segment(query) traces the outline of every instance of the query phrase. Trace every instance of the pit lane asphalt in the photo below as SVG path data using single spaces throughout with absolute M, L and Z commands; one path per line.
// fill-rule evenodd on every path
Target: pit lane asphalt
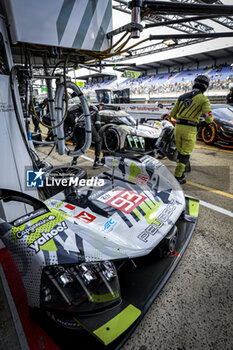
M 179 264 L 163 289 L 133 334 L 122 348 L 122 350 L 200 350 L 233 350 L 233 276 L 232 272 L 233 264 L 233 219 L 229 216 L 200 205 L 199 220 L 191 241 Z M 206 202 L 233 212 L 233 152 L 225 151 L 220 148 L 206 146 L 201 142 L 197 142 L 197 146 L 193 152 L 191 158 L 192 171 L 186 177 L 188 181 L 183 187 L 184 193 Z M 78 165 L 86 169 L 89 176 L 96 175 L 104 170 L 93 170 L 91 161 L 94 157 L 93 151 L 89 151 L 83 158 L 79 158 Z M 48 159 L 54 165 L 70 165 L 71 158 L 67 156 L 60 156 L 54 151 Z M 43 158 L 48 152 L 51 147 L 38 147 L 38 154 Z M 161 161 L 173 172 L 175 164 L 166 159 Z M 198 187 L 199 184 L 209 188 L 208 190 Z

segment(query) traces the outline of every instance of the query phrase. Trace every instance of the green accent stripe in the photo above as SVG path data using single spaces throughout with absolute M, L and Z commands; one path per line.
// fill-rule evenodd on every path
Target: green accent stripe
M 144 145 L 142 141 L 143 140 L 142 137 L 139 137 L 139 141 L 142 149 L 143 147 L 144 149 Z
M 198 217 L 199 211 L 199 200 L 189 198 L 189 215 L 194 217 Z
M 107 30 L 112 17 L 112 0 L 109 0 L 108 4 L 105 11 L 101 25 L 97 36 L 94 44 L 92 48 L 92 50 L 100 50 L 103 43 L 103 41 L 106 35 L 106 32 Z
M 141 216 L 138 210 L 135 208 L 133 211 L 133 212 L 138 218 L 140 222 L 141 220 Z
M 131 304 L 127 307 L 116 316 L 93 332 L 94 335 L 106 345 L 107 345 L 113 341 L 118 337 L 140 316 L 141 313 L 142 312 Z
M 97 6 L 98 0 L 89 0 L 85 11 L 81 22 L 77 31 L 77 33 L 72 46 L 74 48 L 81 48 L 86 36 L 91 21 Z
M 117 290 L 112 293 L 109 293 L 101 295 L 97 294 L 91 294 L 91 295 L 88 300 L 90 302 L 98 303 L 102 303 L 106 302 L 111 301 L 119 297 L 119 293 Z
M 64 202 L 60 202 L 56 208 L 57 209 L 59 209 L 62 205 Z
M 62 38 L 69 20 L 72 10 L 76 0 L 64 0 L 63 3 L 62 7 L 60 12 L 56 23 L 58 39 L 58 43 L 60 44 Z
M 136 149 L 138 149 L 137 141 L 137 137 L 135 136 L 133 136 L 133 138 Z
M 127 139 L 130 146 L 132 149 L 132 144 L 130 138 L 129 134 L 128 136 L 127 134 Z

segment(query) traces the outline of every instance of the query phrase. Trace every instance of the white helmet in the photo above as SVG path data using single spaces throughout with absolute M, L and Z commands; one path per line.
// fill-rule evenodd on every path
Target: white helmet
M 233 90 L 233 82 L 229 84 L 229 90 Z

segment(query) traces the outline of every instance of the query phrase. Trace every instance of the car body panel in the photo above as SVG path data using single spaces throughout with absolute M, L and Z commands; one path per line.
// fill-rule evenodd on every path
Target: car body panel
M 190 239 L 197 222 L 198 210 L 198 201 L 186 198 L 179 184 L 174 177 L 162 163 L 147 155 L 137 159 L 104 157 L 105 164 L 110 168 L 107 172 L 99 175 L 98 179 L 104 180 L 104 185 L 100 188 L 79 188 L 78 192 L 66 191 L 60 192 L 45 202 L 49 210 L 41 215 L 30 220 L 30 214 L 27 221 L 18 226 L 14 226 L 3 236 L 3 240 L 10 252 L 22 277 L 27 294 L 29 306 L 33 308 L 40 308 L 40 291 L 42 275 L 44 269 L 51 266 L 63 266 L 71 264 L 96 263 L 108 260 L 114 263 L 124 262 L 124 266 L 118 270 L 122 301 L 111 307 L 105 309 L 98 313 L 75 313 L 70 309 L 52 312 L 52 319 L 62 318 L 61 325 L 66 327 L 70 320 L 77 323 L 96 337 L 110 349 L 115 349 L 122 345 L 151 304 L 167 280 L 177 264 Z M 178 231 L 177 253 L 160 259 L 158 252 L 158 245 L 175 226 Z M 101 348 L 101 343 L 97 344 L 93 341 L 97 349 Z

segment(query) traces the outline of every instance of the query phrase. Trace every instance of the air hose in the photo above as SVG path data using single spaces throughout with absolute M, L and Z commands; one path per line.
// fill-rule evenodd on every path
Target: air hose
M 70 156 L 75 157 L 79 156 L 87 152 L 91 144 L 92 137 L 91 136 L 92 131 L 91 130 L 91 120 L 88 106 L 83 94 L 78 86 L 71 81 L 66 82 L 66 87 L 73 90 L 79 98 L 82 106 L 85 117 L 86 123 L 85 133 L 86 135 L 85 142 L 84 146 L 80 149 L 76 151 L 72 151 L 65 146 L 64 137 L 64 129 L 61 124 L 62 118 L 62 114 L 63 96 L 65 89 L 64 84 L 60 84 L 57 88 L 55 97 L 55 101 L 57 113 L 57 121 L 60 126 L 56 128 L 57 140 L 57 150 L 60 155 L 62 155 L 65 153 Z

